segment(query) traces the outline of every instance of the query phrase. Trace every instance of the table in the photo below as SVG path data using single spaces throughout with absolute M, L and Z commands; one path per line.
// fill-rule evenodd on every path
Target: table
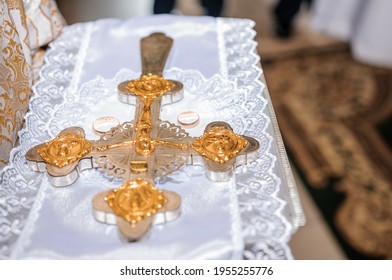
M 291 259 L 292 255 L 287 243 L 298 227 L 304 224 L 304 217 L 257 54 L 252 20 L 163 15 L 125 20 L 107 19 L 68 26 L 62 36 L 50 45 L 38 82 L 34 87 L 25 127 L 20 133 L 20 144 L 11 152 L 11 161 L 1 172 L 0 258 L 68 259 Z M 153 32 L 164 32 L 175 40 L 163 77 L 183 82 L 185 90 L 184 100 L 162 108 L 161 117 L 175 124 L 178 113 L 191 110 L 201 115 L 199 126 L 187 130 L 191 136 L 200 135 L 207 123 L 218 120 L 228 122 L 236 133 L 254 137 L 261 143 L 259 158 L 252 164 L 237 169 L 233 179 L 225 183 L 213 183 L 207 179 L 202 168 L 188 166 L 158 182 L 156 186 L 179 192 L 183 201 L 181 217 L 174 222 L 153 228 L 149 236 L 141 242 L 125 244 L 119 239 L 115 228 L 97 223 L 91 215 L 91 198 L 97 192 L 120 185 L 118 181 L 96 170 L 83 171 L 75 184 L 65 188 L 53 188 L 44 174 L 33 172 L 27 168 L 24 156 L 29 148 L 54 137 L 63 129 L 70 126 L 84 127 L 88 139 L 97 139 L 90 127 L 96 118 L 108 115 L 116 117 L 123 123 L 134 115 L 134 108 L 119 101 L 116 92 L 117 85 L 122 81 L 140 77 L 139 39 Z

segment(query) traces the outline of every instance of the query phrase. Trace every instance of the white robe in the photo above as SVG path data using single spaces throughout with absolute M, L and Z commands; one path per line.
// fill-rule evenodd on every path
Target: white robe
M 318 31 L 322 31 L 337 38 L 350 43 L 354 58 L 362 62 L 377 66 L 386 67 L 392 67 L 392 0 L 315 0 L 313 7 L 312 20 L 312 27 Z

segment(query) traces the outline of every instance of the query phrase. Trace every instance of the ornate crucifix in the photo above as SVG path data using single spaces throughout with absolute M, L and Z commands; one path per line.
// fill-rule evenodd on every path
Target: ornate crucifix
M 136 105 L 134 120 L 120 124 L 101 136 L 97 141 L 87 140 L 83 129 L 79 127 L 71 127 L 62 131 L 52 140 L 31 148 L 26 154 L 27 163 L 33 171 L 47 172 L 50 182 L 57 187 L 64 187 L 70 185 L 76 181 L 80 172 L 89 168 L 98 168 L 112 176 L 125 180 L 120 188 L 99 193 L 93 199 L 94 217 L 100 222 L 118 225 L 119 230 L 128 241 L 138 240 L 155 224 L 168 222 L 177 218 L 180 213 L 181 198 L 177 193 L 155 188 L 154 180 L 174 172 L 186 164 L 204 164 L 208 178 L 214 181 L 226 181 L 230 179 L 236 166 L 246 164 L 256 159 L 259 143 L 253 138 L 235 134 L 226 122 L 213 122 L 207 125 L 203 135 L 194 139 L 181 127 L 159 118 L 161 104 L 173 103 L 181 100 L 183 96 L 183 86 L 181 82 L 163 79 L 163 71 L 173 40 L 162 33 L 154 33 L 141 40 L 142 72 L 140 79 L 122 82 L 118 87 L 120 101 Z

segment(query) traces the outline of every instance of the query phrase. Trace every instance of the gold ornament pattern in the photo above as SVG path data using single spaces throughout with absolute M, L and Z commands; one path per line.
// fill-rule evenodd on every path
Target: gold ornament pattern
M 120 188 L 112 190 L 105 198 L 105 200 L 115 213 L 130 223 L 134 224 L 140 221 L 146 217 L 150 217 L 156 213 L 158 209 L 162 208 L 167 203 L 167 199 L 163 194 L 163 192 L 155 188 L 149 181 L 139 178 L 125 182 Z
M 1 11 L 0 18 L 0 46 L 1 50 L 0 63 L 0 71 L 1 75 L 0 84 L 0 167 L 8 162 L 9 152 L 16 143 L 17 139 L 17 133 L 22 125 L 24 115 L 27 110 L 30 87 L 29 76 L 30 78 L 30 66 L 26 60 L 22 44 L 27 39 L 24 37 L 20 37 L 20 34 L 26 34 L 24 12 L 17 3 L 6 1 L 1 1 L 0 6 Z M 17 27 L 13 22 L 22 22 Z M 11 16 L 11 9 L 13 12 Z
M 31 0 L 24 5 L 23 0 L 6 0 L 0 2 L 0 73 L 1 77 L 0 82 L 0 168 L 8 162 L 10 152 L 17 142 L 18 132 L 22 126 L 24 116 L 28 108 L 28 103 L 33 78 L 32 71 L 32 58 L 37 48 L 49 42 L 59 35 L 60 35 L 64 21 L 53 0 Z
M 55 1 L 51 0 L 30 0 L 30 3 L 25 6 L 26 16 L 26 20 L 28 32 L 28 41 L 30 49 L 37 49 L 41 46 L 44 46 L 57 37 L 62 33 L 62 28 L 65 23 L 65 21 L 60 13 Z
M 174 86 L 172 82 L 167 80 L 160 76 L 152 74 L 148 74 L 142 76 L 138 79 L 130 81 L 125 88 L 132 93 L 145 99 L 150 99 L 154 100 L 158 97 L 170 91 Z
M 38 148 L 38 154 L 44 159 L 46 163 L 60 168 L 73 163 L 77 161 L 88 154 L 89 152 L 93 150 L 93 146 L 84 137 L 77 134 L 71 133 L 66 133 L 58 136 L 52 140 L 44 144 Z
M 234 157 L 240 152 L 247 146 L 247 140 L 233 132 L 230 129 L 218 127 L 214 127 L 206 132 L 192 143 L 191 147 L 203 156 L 215 162 L 224 163 L 228 161 Z

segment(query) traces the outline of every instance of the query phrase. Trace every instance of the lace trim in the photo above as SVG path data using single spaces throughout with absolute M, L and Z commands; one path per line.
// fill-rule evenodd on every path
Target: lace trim
M 290 249 L 287 244 L 274 241 L 275 240 L 267 240 L 263 242 L 258 242 L 247 245 L 244 250 L 244 259 L 251 260 L 272 260 L 270 259 L 280 260 L 293 259 Z
M 291 169 L 290 165 L 277 121 L 275 113 L 268 92 L 264 95 L 268 101 L 267 109 L 271 120 L 271 125 L 274 132 L 277 149 L 279 154 L 282 155 L 278 158 L 278 162 L 280 159 L 280 165 L 282 170 L 281 175 L 282 180 L 286 183 L 288 189 L 285 195 L 286 201 L 292 202 L 289 204 L 290 208 L 287 212 L 289 212 L 285 214 L 292 219 L 291 220 L 293 227 L 291 234 L 293 234 L 297 231 L 299 227 L 306 225 L 306 220 L 301 204 L 297 188 Z
M 227 72 L 229 80 L 234 80 L 238 87 L 247 93 L 245 100 L 244 108 L 251 108 L 245 118 L 247 122 L 233 124 L 233 128 L 242 133 L 259 139 L 262 148 L 259 160 L 250 166 L 242 168 L 237 175 L 238 195 L 242 217 L 244 240 L 248 245 L 244 254 L 245 258 L 263 258 L 267 256 L 269 259 L 292 258 L 291 252 L 287 244 L 293 232 L 305 222 L 298 195 L 274 113 L 267 89 L 260 79 L 262 72 L 259 63 L 260 59 L 257 53 L 257 44 L 254 40 L 256 33 L 253 28 L 255 23 L 249 20 L 227 19 L 218 19 L 219 28 L 224 34 L 225 45 L 219 50 L 225 53 L 224 57 L 227 62 L 227 69 L 222 69 Z M 272 130 L 277 147 L 278 159 L 271 152 L 273 139 L 268 130 Z M 275 164 L 281 165 L 282 169 L 279 175 L 287 186 L 287 190 L 282 187 L 282 181 L 277 177 Z M 283 247 L 279 250 L 269 250 L 271 241 L 277 242 Z M 245 177 L 243 181 L 238 179 L 240 176 Z M 286 201 L 291 202 L 286 206 Z M 264 114 L 256 114 L 261 111 Z M 265 115 L 267 111 L 269 115 Z
M 37 197 L 37 193 L 42 183 L 46 181 L 44 175 L 32 171 L 28 168 L 24 158 L 25 153 L 33 146 L 52 137 L 52 134 L 47 130 L 48 120 L 52 118 L 56 109 L 63 101 L 63 96 L 62 92 L 66 92 L 69 87 L 74 76 L 72 74 L 76 66 L 74 63 L 79 53 L 79 48 L 89 27 L 87 24 L 68 27 L 62 36 L 52 44 L 45 57 L 45 63 L 40 73 L 41 78 L 33 88 L 33 94 L 30 100 L 30 110 L 25 117 L 25 126 L 19 133 L 20 145 L 11 151 L 10 158 L 10 163 L 0 172 L 0 183 L 2 187 L 0 191 L 0 258 L 5 259 L 10 257 L 18 243 L 17 241 L 28 220 L 34 220 L 34 214 L 40 206 L 40 201 Z M 42 92 L 46 94 L 35 95 L 37 92 Z M 27 219 L 30 214 L 32 219 Z M 30 211 L 33 207 L 36 211 Z M 56 87 L 52 85 L 60 85 Z

